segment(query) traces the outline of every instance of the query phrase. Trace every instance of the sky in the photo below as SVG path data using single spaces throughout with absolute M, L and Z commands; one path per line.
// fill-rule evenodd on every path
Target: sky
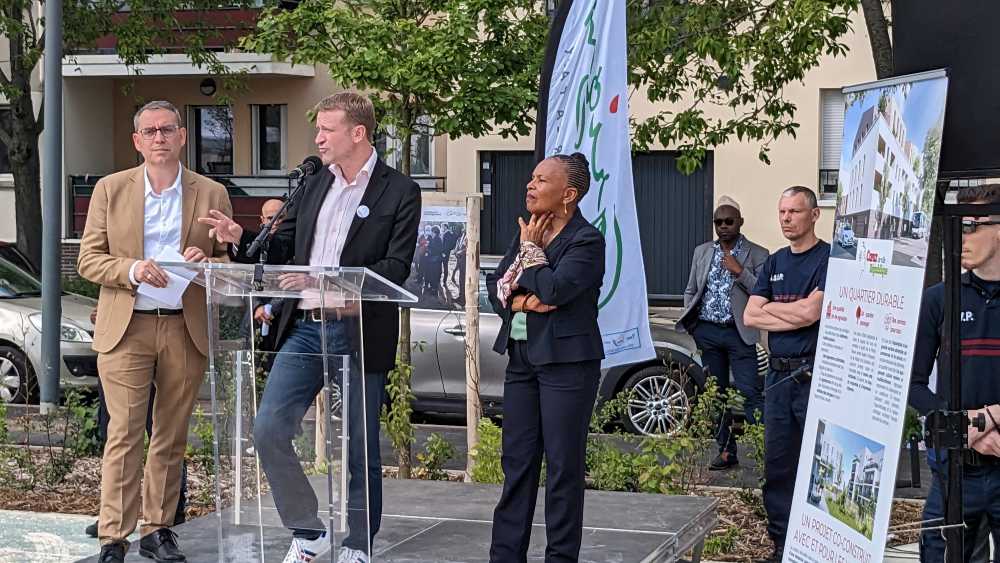
M 844 455 L 842 465 L 845 475 L 850 471 L 854 456 L 862 457 L 865 448 L 868 448 L 873 454 L 877 455 L 884 450 L 884 446 L 872 440 L 836 425 L 825 419 L 825 431 L 822 439 L 827 442 L 832 441 L 840 445 Z

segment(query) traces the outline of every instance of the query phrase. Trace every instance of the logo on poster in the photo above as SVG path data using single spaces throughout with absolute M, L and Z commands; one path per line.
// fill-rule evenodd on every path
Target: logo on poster
M 856 322 L 862 327 L 870 327 L 873 319 L 875 315 L 870 311 L 864 311 L 859 305 L 855 312 Z
M 856 259 L 861 266 L 862 272 L 866 272 L 872 276 L 885 277 L 888 273 L 888 260 L 884 254 L 886 249 L 873 248 L 873 246 L 863 239 L 858 245 L 858 249 Z M 891 252 L 891 246 L 888 251 Z
M 868 272 L 874 276 L 878 276 L 885 277 L 888 272 L 888 268 L 887 259 L 876 251 L 872 250 L 868 250 L 865 254 L 865 260 L 868 268 Z
M 846 311 L 845 306 L 841 305 L 834 305 L 833 301 L 830 301 L 827 306 L 826 315 L 826 319 L 842 322 L 847 322 L 848 318 L 848 314 Z
M 884 328 L 887 334 L 894 335 L 902 335 L 904 329 L 908 324 L 906 320 L 895 316 L 891 314 L 885 316 L 884 324 Z

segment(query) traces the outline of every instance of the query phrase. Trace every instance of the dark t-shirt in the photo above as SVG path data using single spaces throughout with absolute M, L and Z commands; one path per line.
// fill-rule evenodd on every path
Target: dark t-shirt
M 790 247 L 785 247 L 770 255 L 758 276 L 752 295 L 762 296 L 770 301 L 788 303 L 807 298 L 814 289 L 824 290 L 831 245 L 821 240 L 808 251 L 797 254 L 792 252 Z M 773 357 L 796 358 L 814 356 L 818 339 L 819 321 L 809 326 L 790 331 L 773 331 L 768 334 L 769 351 Z
M 962 275 L 960 302 L 962 397 L 962 408 L 973 409 L 1000 402 L 1000 282 L 983 280 L 972 273 Z M 924 291 L 917 331 L 908 403 L 924 415 L 933 410 L 946 409 L 951 386 L 950 368 L 945 351 L 940 350 L 944 321 L 945 292 L 943 284 L 937 284 Z M 937 390 L 928 388 L 931 373 L 937 361 Z

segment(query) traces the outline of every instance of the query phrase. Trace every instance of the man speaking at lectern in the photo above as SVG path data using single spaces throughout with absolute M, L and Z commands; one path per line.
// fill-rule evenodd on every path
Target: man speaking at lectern
M 400 286 L 408 276 L 416 244 L 421 208 L 420 188 L 413 180 L 390 167 L 377 157 L 372 142 L 375 126 L 374 108 L 369 98 L 349 91 L 326 97 L 315 106 L 316 142 L 324 167 L 310 177 L 269 246 L 268 263 L 319 266 L 366 267 Z M 320 304 L 303 298 L 296 306 L 288 302 L 272 325 L 280 349 L 268 378 L 254 426 L 255 446 L 272 488 L 273 496 L 284 525 L 293 531 L 293 541 L 284 563 L 310 562 L 328 551 L 330 543 L 327 530 L 317 515 L 318 503 L 291 444 L 306 411 L 324 384 L 321 358 L 307 355 L 321 352 L 321 333 L 325 329 L 329 354 L 346 354 L 352 351 L 346 323 L 337 322 L 339 311 L 326 311 L 327 323 L 321 323 Z M 339 563 L 368 563 L 368 544 L 379 529 L 382 503 L 381 470 L 379 447 L 379 412 L 383 398 L 386 373 L 394 367 L 398 337 L 398 306 L 393 303 L 371 302 L 363 304 L 364 374 L 364 405 L 352 401 L 358 394 L 350 394 L 347 424 L 351 436 L 366 430 L 367 446 L 369 524 L 349 520 L 350 530 L 337 558 Z M 212 226 L 219 241 L 230 243 L 235 260 L 253 263 L 258 257 L 247 253 L 257 233 L 247 232 L 224 214 L 214 210 L 200 221 Z M 365 491 L 363 442 L 350 441 L 348 501 L 349 509 L 363 506 Z M 361 375 L 352 370 L 351 388 L 360 383 Z

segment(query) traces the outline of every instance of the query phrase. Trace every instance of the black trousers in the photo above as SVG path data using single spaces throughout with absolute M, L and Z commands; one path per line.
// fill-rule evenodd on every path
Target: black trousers
M 494 513 L 490 561 L 494 563 L 517 563 L 526 562 L 544 452 L 546 462 L 545 516 L 547 541 L 545 562 L 574 562 L 578 560 L 582 537 L 586 441 L 600 377 L 600 360 L 536 366 L 527 361 L 525 342 L 511 341 L 508 351 L 509 358 L 504 387 L 503 442 L 502 466 L 505 478 L 502 494 Z
M 791 372 L 771 369 L 766 380 L 764 419 L 765 445 L 765 482 L 762 492 L 763 500 L 768 519 L 767 532 L 777 547 L 784 546 L 786 537 L 794 491 L 795 482 L 806 418 L 811 381 L 808 377 L 790 377 Z

